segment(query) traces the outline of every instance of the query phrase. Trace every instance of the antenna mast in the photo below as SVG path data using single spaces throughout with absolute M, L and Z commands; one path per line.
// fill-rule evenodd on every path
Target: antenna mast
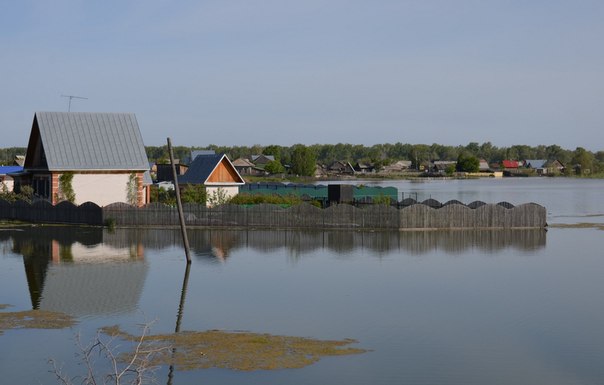
M 85 99 L 87 100 L 89 98 L 85 97 L 78 96 L 72 95 L 59 95 L 62 97 L 69 98 L 68 107 L 68 112 L 70 112 L 71 104 L 72 99 L 76 98 L 77 99 Z

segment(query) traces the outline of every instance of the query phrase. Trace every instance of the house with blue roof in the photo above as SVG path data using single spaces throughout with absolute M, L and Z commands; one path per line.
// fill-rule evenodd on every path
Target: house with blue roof
M 148 202 L 150 195 L 148 186 L 151 182 L 149 175 L 149 164 L 139 127 L 135 115 L 131 113 L 42 112 L 36 112 L 33 119 L 23 171 L 11 174 L 15 180 L 15 192 L 19 192 L 21 187 L 27 185 L 32 186 L 36 199 L 46 199 L 54 205 L 65 198 L 65 190 L 69 189 L 75 193 L 74 204 L 80 204 L 89 201 L 103 206 L 116 202 L 123 202 L 141 206 Z
M 13 186 L 14 182 L 13 177 L 9 174 L 22 172 L 23 167 L 19 166 L 0 166 L 0 192 L 5 191 L 9 192 L 13 191 Z
M 205 155 L 197 155 L 184 175 L 177 177 L 180 188 L 184 188 L 187 184 L 196 185 L 204 185 L 208 198 L 218 195 L 223 194 L 227 199 L 238 194 L 239 190 L 239 186 L 245 184 L 245 180 L 241 176 L 225 154 L 209 154 Z M 211 199 L 208 199 L 208 206 L 211 206 Z

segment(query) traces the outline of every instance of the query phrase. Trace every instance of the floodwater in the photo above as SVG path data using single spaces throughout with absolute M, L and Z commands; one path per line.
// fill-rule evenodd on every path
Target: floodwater
M 135 334 L 139 324 L 152 321 L 152 334 L 174 332 L 178 321 L 180 330 L 202 331 L 217 329 L 336 340 L 351 338 L 359 341 L 353 346 L 370 350 L 363 354 L 329 357 L 302 369 L 244 372 L 225 369 L 182 371 L 162 367 L 155 373 L 157 383 L 188 384 L 562 384 L 599 384 L 604 382 L 604 279 L 603 231 L 596 225 L 604 225 L 604 181 L 557 178 L 521 178 L 456 181 L 382 181 L 378 184 L 398 187 L 400 196 L 424 199 L 521 203 L 535 202 L 547 207 L 549 230 L 392 232 L 310 231 L 243 231 L 189 230 L 193 259 L 183 298 L 185 264 L 179 231 L 170 229 L 109 231 L 91 228 L 27 227 L 0 230 L 0 304 L 11 304 L 4 312 L 36 309 L 60 311 L 75 316 L 78 323 L 69 329 L 16 329 L 0 331 L 0 384 L 55 384 L 48 358 L 63 364 L 64 370 L 74 376 L 84 369 L 76 365 L 76 333 L 84 343 L 92 340 L 98 328 L 117 324 Z

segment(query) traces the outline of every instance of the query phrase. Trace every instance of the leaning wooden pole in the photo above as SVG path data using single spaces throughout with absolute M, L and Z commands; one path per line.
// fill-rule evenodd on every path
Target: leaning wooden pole
M 187 264 L 190 264 L 191 262 L 188 238 L 186 230 L 186 227 L 182 205 L 176 170 L 171 142 L 171 140 L 168 136 L 167 140 L 167 144 L 172 168 L 172 172 L 174 183 L 174 187 L 175 191 L 179 217 L 181 230 L 185 252 Z

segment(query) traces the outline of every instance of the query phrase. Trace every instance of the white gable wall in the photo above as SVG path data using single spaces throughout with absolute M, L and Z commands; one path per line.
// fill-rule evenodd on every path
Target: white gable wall
M 119 174 L 111 174 L 107 173 L 99 174 L 79 174 L 77 173 L 73 175 L 72 186 L 75 193 L 75 204 L 78 205 L 88 201 L 93 202 L 100 206 L 105 206 L 112 203 L 119 202 L 128 203 L 127 196 L 127 187 L 130 175 L 129 173 Z
M 207 202 L 206 206 L 211 207 L 210 197 L 215 194 L 218 194 L 218 190 L 220 189 L 224 192 L 227 199 L 233 197 L 239 193 L 239 187 L 230 185 L 231 186 L 225 185 L 206 185 Z

